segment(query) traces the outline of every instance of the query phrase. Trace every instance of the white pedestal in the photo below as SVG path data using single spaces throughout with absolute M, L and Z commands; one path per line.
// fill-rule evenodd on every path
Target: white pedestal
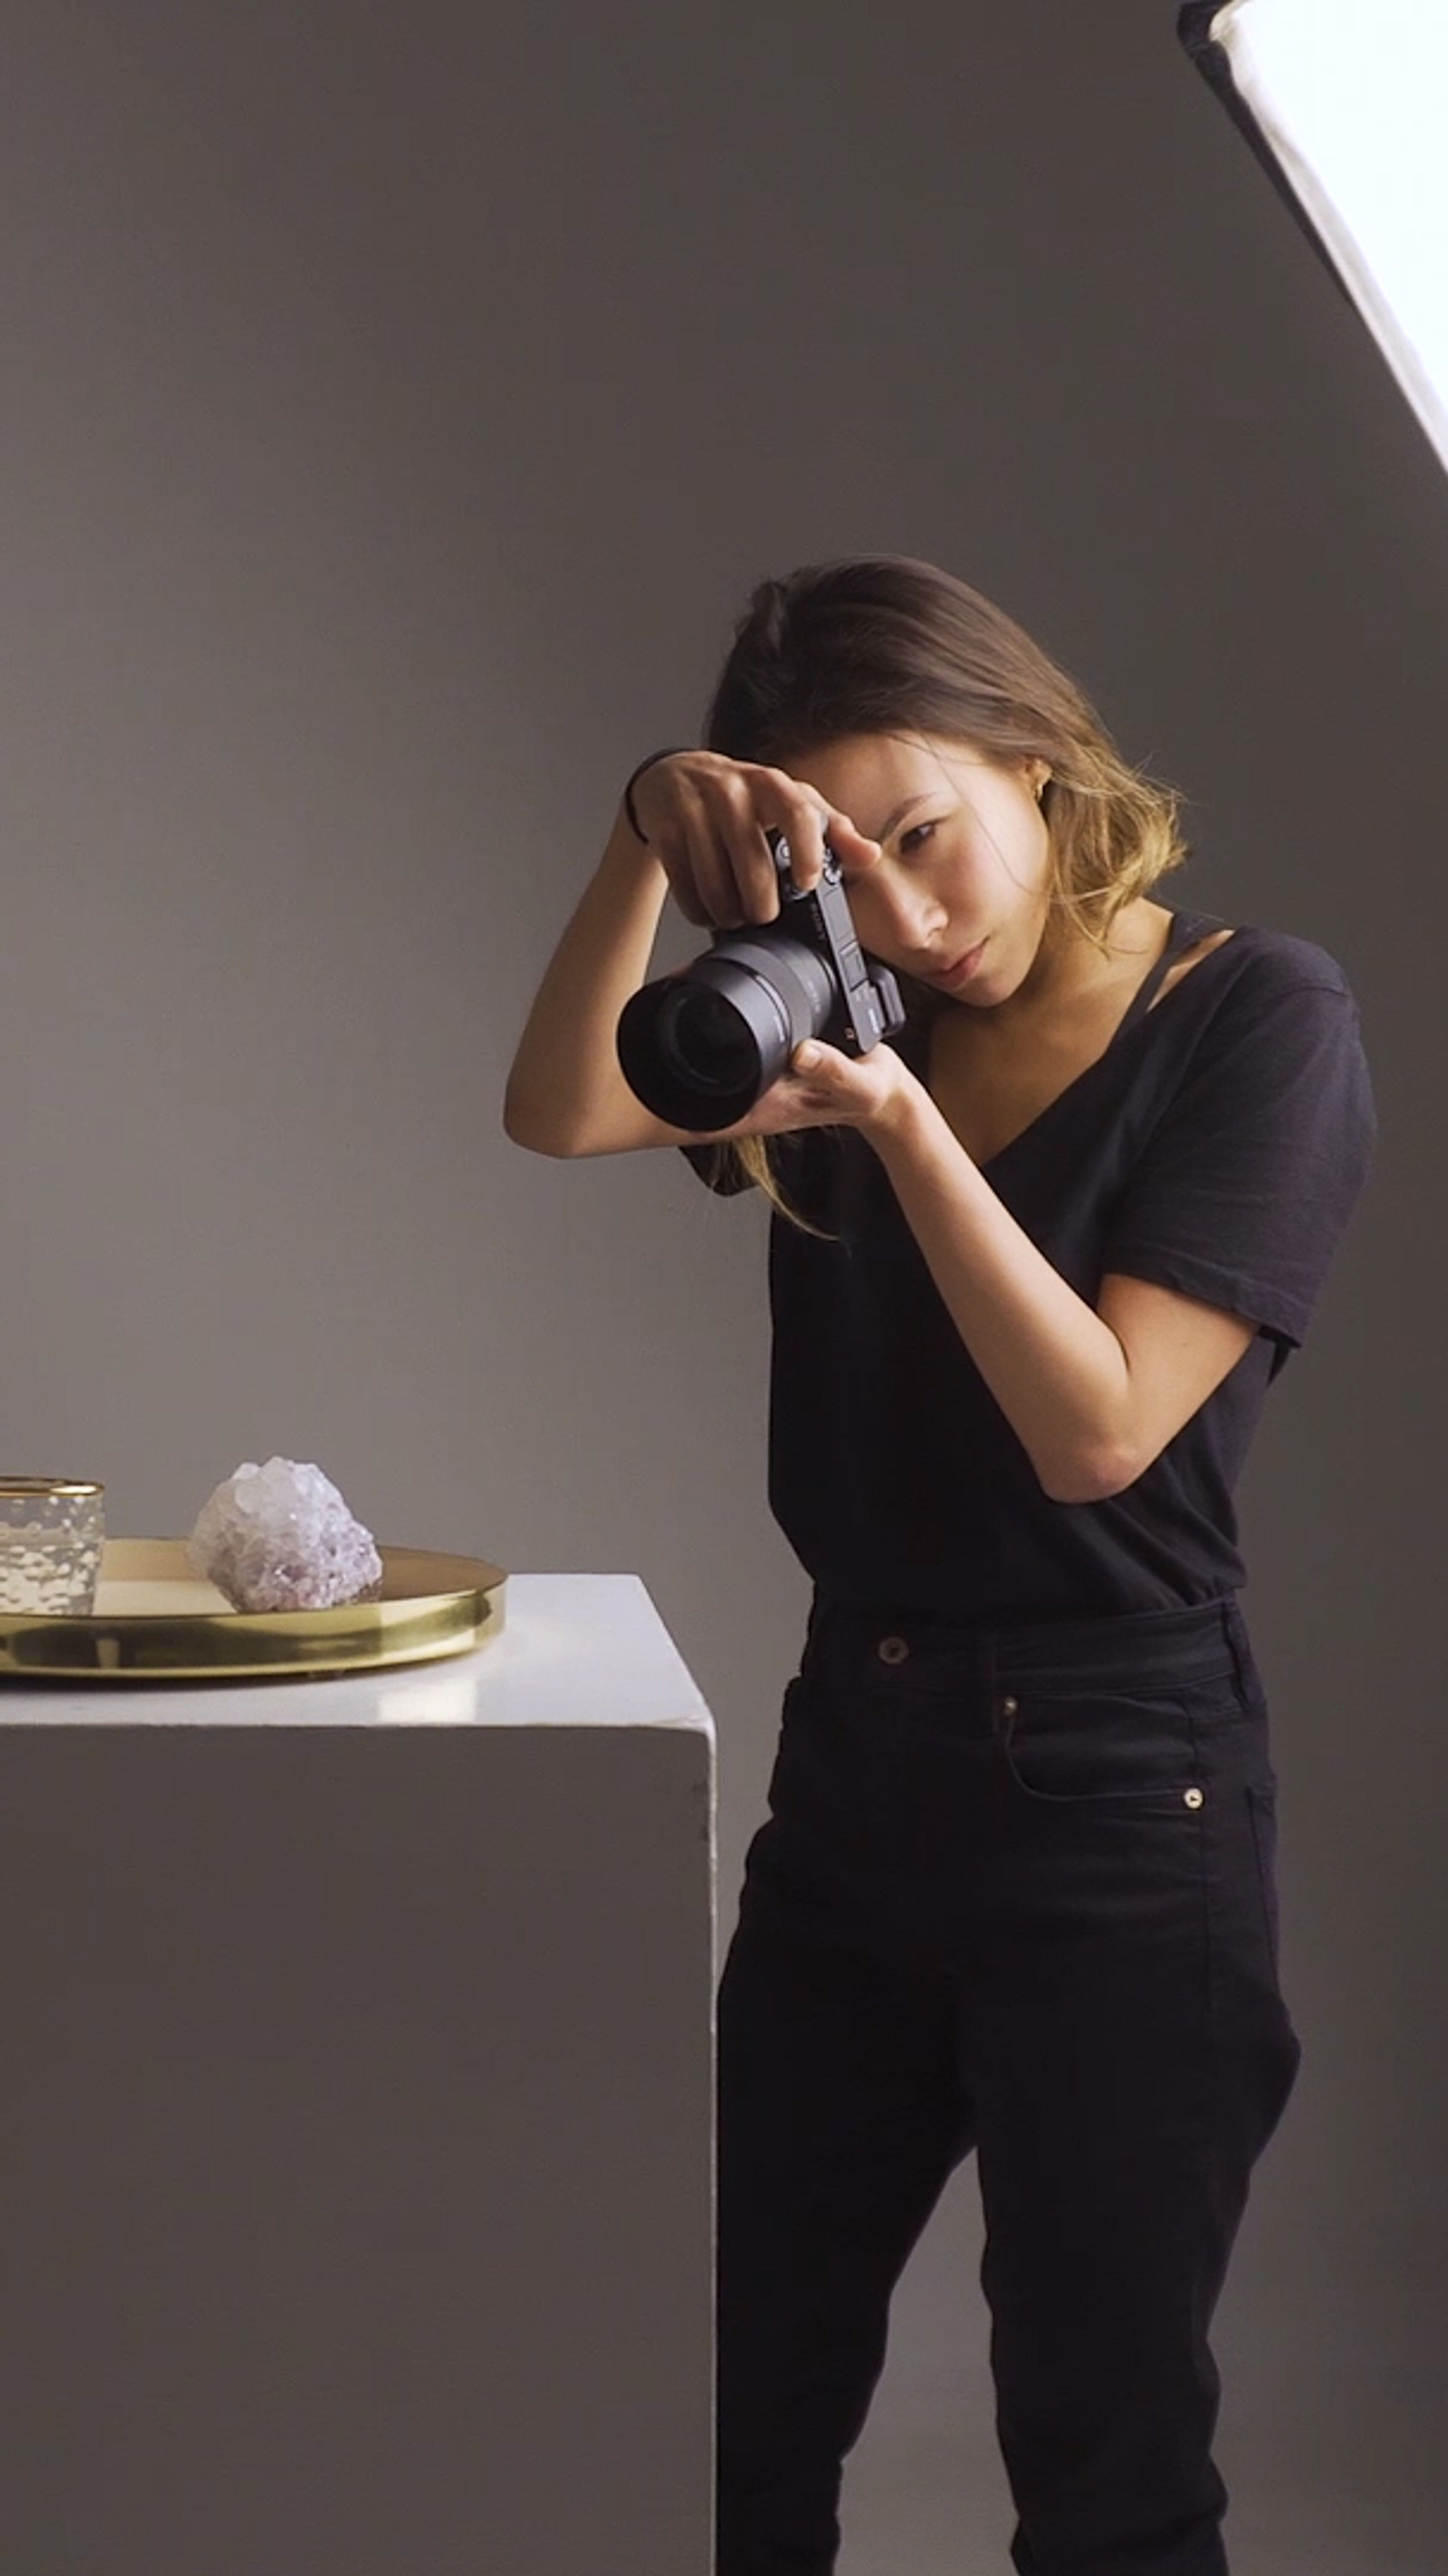
M 467 1659 L 371 1677 L 216 1688 L 0 1689 L 0 2568 L 21 2576 L 709 2576 L 712 2526 L 714 1734 L 708 1711 L 636 1577 L 513 1576 L 503 1634 Z

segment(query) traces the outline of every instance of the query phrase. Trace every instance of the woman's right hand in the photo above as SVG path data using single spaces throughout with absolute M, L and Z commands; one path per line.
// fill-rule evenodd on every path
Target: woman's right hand
M 686 918 L 699 927 L 734 929 L 775 920 L 781 909 L 778 868 L 764 833 L 777 828 L 787 836 L 793 884 L 807 892 L 821 879 L 826 834 L 844 873 L 866 869 L 880 858 L 880 845 L 863 837 L 849 817 L 828 804 L 820 792 L 776 767 L 732 760 L 700 749 L 673 753 L 646 769 L 633 789 L 634 808 L 648 844 L 665 870 L 673 897 Z

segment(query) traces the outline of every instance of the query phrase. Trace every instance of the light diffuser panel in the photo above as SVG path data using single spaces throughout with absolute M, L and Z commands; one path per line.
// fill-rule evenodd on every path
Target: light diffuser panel
M 1181 38 L 1220 91 L 1224 66 L 1235 94 L 1234 111 L 1270 168 L 1274 163 L 1375 337 L 1443 462 L 1448 465 L 1448 7 L 1443 0 L 1228 0 L 1218 8 L 1188 7 L 1178 13 Z

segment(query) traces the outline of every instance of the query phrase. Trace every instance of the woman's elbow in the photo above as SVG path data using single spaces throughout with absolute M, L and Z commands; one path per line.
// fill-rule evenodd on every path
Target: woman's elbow
M 509 1142 L 531 1152 L 554 1158 L 572 1158 L 577 1149 L 555 1131 L 549 1131 L 530 1117 L 523 1107 L 509 1099 L 505 1099 L 501 1122 L 503 1133 Z
M 1128 1489 L 1141 1471 L 1139 1465 L 1114 1452 L 1097 1452 L 1067 1461 L 1054 1462 L 1049 1473 L 1038 1468 L 1040 1483 L 1049 1500 L 1064 1504 L 1086 1504 L 1104 1501 Z

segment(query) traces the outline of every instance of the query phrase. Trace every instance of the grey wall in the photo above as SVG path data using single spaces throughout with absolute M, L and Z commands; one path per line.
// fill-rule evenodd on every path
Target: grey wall
M 1441 735 L 1448 590 L 1448 486 L 1375 349 L 1176 45 L 1169 4 L 788 8 L 361 6 L 13 0 L 2 14 L 1 805 L 5 1463 L 104 1475 L 120 1532 L 177 1532 L 242 1456 L 318 1457 L 384 1540 L 476 1549 L 515 1569 L 634 1570 L 645 1578 L 720 1724 L 725 1937 L 806 1593 L 765 1505 L 763 1211 L 712 1203 L 672 1156 L 553 1166 L 502 1139 L 500 1091 L 530 995 L 642 751 L 692 734 L 732 619 L 755 577 L 822 554 L 881 547 L 934 557 L 998 597 L 1086 682 L 1128 749 L 1188 789 L 1198 854 L 1171 896 L 1321 940 L 1359 991 L 1384 1126 L 1376 1173 L 1307 1348 L 1274 1389 L 1244 1491 L 1252 1630 L 1271 1691 L 1282 1797 L 1283 1972 L 1308 2055 L 1259 2185 L 1220 2315 L 1224 2463 L 1259 2534 L 1345 2533 L 1355 2570 L 1412 2564 L 1445 2403 L 1441 1598 L 1443 1362 Z M 989 2481 L 973 2176 L 958 2177 L 902 2288 L 889 2383 L 851 2476 L 886 2545 L 897 2435 L 947 2515 L 965 2513 L 962 2370 Z M 676 919 L 662 961 L 700 944 Z

